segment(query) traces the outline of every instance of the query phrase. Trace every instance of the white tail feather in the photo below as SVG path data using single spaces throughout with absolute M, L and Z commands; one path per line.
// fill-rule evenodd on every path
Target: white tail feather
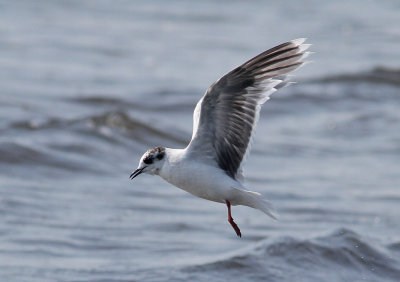
M 257 209 L 263 212 L 271 217 L 276 220 L 277 220 L 277 215 L 271 203 L 264 199 L 260 193 L 251 191 L 234 188 L 236 193 L 235 192 L 235 200 L 230 202 L 233 205 L 243 205 Z

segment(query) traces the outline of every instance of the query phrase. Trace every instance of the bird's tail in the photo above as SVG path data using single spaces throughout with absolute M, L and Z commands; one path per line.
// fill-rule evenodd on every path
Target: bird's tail
M 277 214 L 274 209 L 271 203 L 264 199 L 260 193 L 246 190 L 243 190 L 235 188 L 235 193 L 237 193 L 236 197 L 234 198 L 238 199 L 231 204 L 236 205 L 243 205 L 248 206 L 261 211 L 273 218 L 277 220 Z

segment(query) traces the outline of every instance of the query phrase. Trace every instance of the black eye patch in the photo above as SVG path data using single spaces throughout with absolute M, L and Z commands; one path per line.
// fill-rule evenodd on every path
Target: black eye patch
M 159 160 L 163 159 L 164 155 L 164 153 L 159 153 L 157 156 L 158 161 Z
M 149 156 L 147 157 L 142 161 L 146 164 L 152 164 L 153 162 L 153 157 L 151 156 Z

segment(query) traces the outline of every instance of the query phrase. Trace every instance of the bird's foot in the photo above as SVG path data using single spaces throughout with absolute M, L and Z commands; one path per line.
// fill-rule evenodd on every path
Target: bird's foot
M 227 219 L 229 220 L 228 221 L 231 225 L 235 231 L 237 235 L 237 236 L 241 237 L 241 232 L 239 228 L 235 222 L 234 221 L 232 217 L 231 217 Z

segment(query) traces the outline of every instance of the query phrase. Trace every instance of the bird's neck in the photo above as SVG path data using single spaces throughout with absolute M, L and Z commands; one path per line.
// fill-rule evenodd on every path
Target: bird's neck
M 166 148 L 166 163 L 172 165 L 175 163 L 181 162 L 185 157 L 186 153 L 186 149 L 176 149 Z
M 182 164 L 184 162 L 186 151 L 185 149 L 176 149 L 166 148 L 165 154 L 165 160 L 158 174 L 163 178 L 168 181 L 167 179 L 171 174 L 172 171 L 179 169 L 179 168 Z

